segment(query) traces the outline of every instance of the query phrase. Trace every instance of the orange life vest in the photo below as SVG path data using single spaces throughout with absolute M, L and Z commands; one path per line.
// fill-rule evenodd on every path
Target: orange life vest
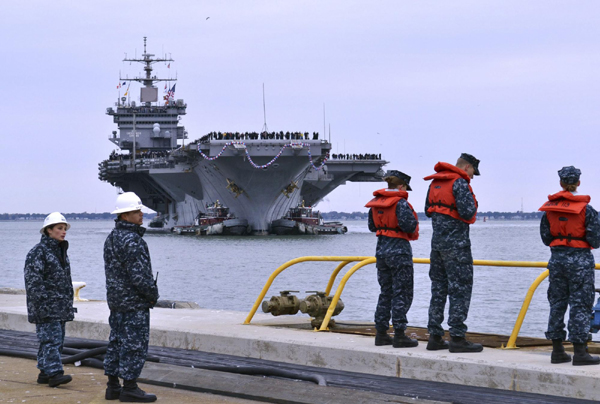
M 377 229 L 376 236 L 380 235 L 388 237 L 401 238 L 409 241 L 418 239 L 419 234 L 418 217 L 411 204 L 407 202 L 417 222 L 417 227 L 413 233 L 407 233 L 402 231 L 398 225 L 398 219 L 396 213 L 396 207 L 398 202 L 402 199 L 407 199 L 409 194 L 405 191 L 391 191 L 384 189 L 379 189 L 372 194 L 376 197 L 369 202 L 365 206 L 372 209 L 372 215 L 375 226 Z
M 425 177 L 424 180 L 433 180 L 429 188 L 428 203 L 429 204 L 428 213 L 438 213 L 447 215 L 469 224 L 473 224 L 476 220 L 476 212 L 470 220 L 466 220 L 461 217 L 458 212 L 455 199 L 453 192 L 453 184 L 457 179 L 462 178 L 466 180 L 469 185 L 469 189 L 473 195 L 476 207 L 478 205 L 477 200 L 470 185 L 470 178 L 465 171 L 451 164 L 442 162 L 438 162 L 434 168 L 436 174 Z
M 566 191 L 562 191 L 553 195 L 549 195 L 548 200 L 539 210 L 545 212 L 550 225 L 550 230 L 553 240 L 549 246 L 565 246 L 577 248 L 591 248 L 585 237 L 586 233 L 585 220 L 586 212 L 586 208 L 591 199 L 588 195 L 574 195 L 570 192 Z

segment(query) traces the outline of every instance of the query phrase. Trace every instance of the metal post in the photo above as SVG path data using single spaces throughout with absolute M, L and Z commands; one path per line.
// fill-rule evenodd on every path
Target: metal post
M 136 119 L 135 112 L 133 112 L 133 169 L 135 172 L 136 168 L 135 160 L 136 158 Z

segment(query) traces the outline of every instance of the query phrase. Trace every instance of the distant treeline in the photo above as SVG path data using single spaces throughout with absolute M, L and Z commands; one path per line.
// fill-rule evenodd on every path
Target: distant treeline
M 486 218 L 486 220 L 540 220 L 543 212 L 478 212 L 477 216 L 479 220 Z M 368 212 L 341 212 L 334 211 L 330 212 L 320 212 L 324 220 L 364 220 L 368 219 Z M 417 212 L 420 221 L 429 220 L 424 212 Z
M 110 220 L 115 218 L 115 215 L 108 212 L 100 213 L 90 213 L 84 212 L 82 213 L 65 213 L 63 214 L 68 221 L 79 220 Z M 18 213 L 12 214 L 6 213 L 2 213 L 0 216 L 0 221 L 26 220 L 37 221 L 42 221 L 49 213 L 30 213 L 24 214 Z M 157 214 L 151 213 L 149 214 L 145 213 L 144 216 L 146 218 L 152 218 Z

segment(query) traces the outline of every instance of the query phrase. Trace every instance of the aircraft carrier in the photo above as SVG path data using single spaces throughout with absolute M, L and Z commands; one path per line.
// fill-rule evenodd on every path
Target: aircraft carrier
M 186 141 L 189 136 L 179 120 L 186 114 L 187 104 L 181 99 L 175 99 L 174 94 L 176 78 L 158 78 L 153 72 L 155 63 L 166 65 L 175 62 L 169 57 L 159 57 L 147 52 L 144 37 L 144 53 L 138 58 L 125 57 L 124 62 L 143 64 L 145 76 L 120 79 L 119 85 L 127 84 L 127 96 L 120 97 L 113 107 L 107 108 L 106 113 L 112 117 L 118 128 L 108 137 L 119 149 L 99 164 L 99 179 L 108 182 L 123 191 L 133 191 L 141 198 L 144 204 L 158 213 L 158 220 L 154 222 L 154 226 L 172 230 L 176 226 L 190 226 L 212 206 L 217 202 L 229 208 L 229 212 L 236 218 L 246 220 L 251 234 L 269 234 L 271 222 L 284 216 L 289 209 L 303 203 L 307 206 L 314 206 L 337 187 L 349 181 L 369 182 L 382 181 L 384 161 L 377 155 L 331 155 L 331 144 L 317 133 L 295 132 L 262 132 L 238 133 L 213 132 L 193 141 Z M 131 100 L 131 82 L 141 83 L 138 102 Z M 157 83 L 166 82 L 167 95 L 159 98 Z

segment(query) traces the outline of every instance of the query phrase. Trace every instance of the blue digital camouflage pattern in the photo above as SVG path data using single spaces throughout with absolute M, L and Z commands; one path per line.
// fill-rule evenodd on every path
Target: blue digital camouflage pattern
M 389 330 L 390 317 L 392 320 L 392 325 L 396 331 L 407 329 L 407 313 L 411 306 L 413 299 L 413 265 L 412 260 L 408 265 L 403 255 L 396 255 L 381 258 L 377 258 L 377 275 L 380 288 L 380 293 L 374 317 L 376 329 L 381 332 Z
M 471 246 L 469 231 L 469 224 L 444 214 L 436 213 L 428 213 L 429 206 L 429 189 L 428 191 L 425 206 L 426 215 L 432 219 L 433 232 L 431 244 L 432 250 L 438 250 L 438 251 L 469 247 Z M 477 211 L 477 206 L 469 185 L 465 179 L 459 178 L 453 183 L 453 194 L 455 198 L 458 213 L 464 220 L 471 220 Z
M 153 278 L 149 251 L 146 243 L 142 238 L 146 229 L 138 225 L 116 219 L 115 227 L 106 239 L 104 247 L 104 256 L 107 294 L 107 300 L 110 310 L 123 312 L 128 311 L 142 310 L 153 307 L 159 298 L 158 289 Z
M 412 265 L 412 249 L 409 241 L 401 238 L 378 236 L 376 248 L 376 258 L 380 258 L 401 255 L 405 265 L 409 263 Z M 413 215 L 412 210 L 405 199 L 401 199 L 396 206 L 396 215 L 398 219 L 398 225 L 403 232 L 412 233 L 416 230 L 418 223 L 417 219 Z M 368 227 L 371 232 L 377 232 L 374 222 L 371 209 L 369 209 L 368 220 Z
M 432 250 L 430 257 L 431 262 L 429 276 L 432 282 L 431 289 L 432 294 L 429 311 L 428 331 L 430 335 L 443 336 L 444 332 L 442 325 L 444 318 L 444 311 L 447 298 L 449 297 L 449 310 L 448 323 L 450 336 L 463 337 L 467 330 L 466 321 L 470 305 L 473 282 L 473 262 L 470 247 L 458 249 L 440 251 Z
M 426 213 L 432 220 L 433 229 L 430 258 L 431 262 L 429 276 L 432 283 L 431 288 L 432 293 L 429 310 L 428 330 L 430 335 L 443 336 L 444 332 L 442 326 L 446 301 L 449 297 L 449 312 L 448 323 L 450 336 L 464 337 L 467 327 L 465 323 L 468 315 L 473 284 L 473 269 L 469 229 L 469 224 L 444 214 L 436 213 Z M 471 220 L 477 211 L 477 204 L 466 179 L 460 178 L 453 183 L 453 192 L 458 213 L 464 220 Z M 425 205 L 425 213 L 429 207 L 429 189 Z
M 149 309 L 126 312 L 111 312 L 109 319 L 109 323 L 111 328 L 107 350 L 104 361 L 105 375 L 117 376 L 125 380 L 133 380 L 138 378 L 143 368 L 147 356 L 150 325 L 150 318 Z
M 580 178 L 581 171 L 573 166 L 567 166 L 558 171 L 559 176 L 562 182 L 568 185 L 573 185 L 577 184 Z
M 413 272 L 412 249 L 409 241 L 404 239 L 384 236 L 378 236 L 376 251 L 378 280 L 380 287 L 380 293 L 375 314 L 375 323 L 377 331 L 388 331 L 391 317 L 394 330 L 405 330 L 407 323 L 406 315 L 412 303 L 413 297 Z M 398 220 L 398 225 L 403 232 L 412 233 L 417 229 L 418 221 L 414 216 L 412 210 L 405 199 L 401 199 L 396 206 L 396 216 Z M 369 231 L 377 232 L 374 222 L 371 209 L 368 218 Z
M 566 340 L 564 316 L 569 305 L 569 320 L 568 324 L 569 340 L 573 343 L 587 343 L 590 326 L 590 321 L 593 305 L 595 282 L 594 257 L 589 249 L 563 246 L 551 247 L 551 257 L 548 265 L 549 273 L 549 286 L 547 295 L 550 306 L 550 313 L 546 338 L 551 339 L 557 339 Z M 600 225 L 597 212 L 589 203 L 586 208 L 585 224 L 586 228 L 586 241 L 594 248 L 600 247 Z M 545 212 L 541 218 L 540 229 L 541 238 L 545 245 L 550 245 L 553 239 L 550 230 L 550 226 Z
M 40 243 L 32 248 L 27 255 L 24 270 L 24 275 L 27 301 L 28 321 L 36 324 L 60 321 L 73 321 L 76 310 L 73 306 L 73 290 L 69 258 L 67 254 L 68 242 L 64 241 L 60 242 L 43 234 Z
M 65 322 L 54 321 L 45 323 L 36 324 L 36 334 L 40 344 L 37 356 L 37 368 L 42 372 L 51 377 L 59 373 L 63 373 L 63 368 L 61 360 L 61 356 L 63 348 L 65 335 Z

